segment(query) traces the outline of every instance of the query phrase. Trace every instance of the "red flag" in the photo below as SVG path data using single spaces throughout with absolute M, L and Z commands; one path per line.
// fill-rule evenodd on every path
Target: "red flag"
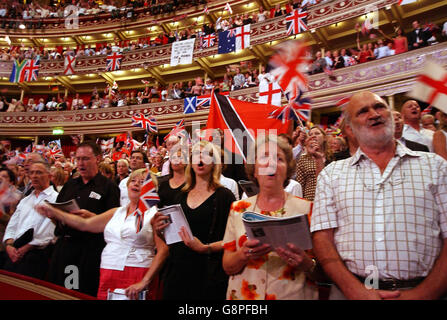
M 276 134 L 287 133 L 288 126 L 289 122 L 283 123 L 279 120 L 275 119 L 269 119 L 269 114 L 278 108 L 274 106 L 247 102 L 229 98 L 218 94 L 214 94 L 211 100 L 211 104 L 206 129 L 215 129 L 219 128 L 224 130 L 225 148 L 242 156 L 246 161 L 247 157 L 247 153 L 258 134 L 262 133 L 257 130 L 264 130 L 265 134 L 269 129 L 278 130 Z

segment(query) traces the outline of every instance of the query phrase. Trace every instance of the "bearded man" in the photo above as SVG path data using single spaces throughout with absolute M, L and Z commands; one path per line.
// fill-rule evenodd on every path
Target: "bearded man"
M 360 92 L 353 96 L 344 112 L 346 125 L 350 127 L 358 142 L 359 148 L 351 158 L 334 162 L 324 168 L 318 178 L 311 224 L 315 253 L 324 270 L 334 283 L 330 295 L 330 299 L 437 299 L 445 295 L 447 288 L 447 186 L 447 161 L 432 153 L 411 151 L 394 138 L 394 124 L 392 111 L 384 100 L 372 92 Z

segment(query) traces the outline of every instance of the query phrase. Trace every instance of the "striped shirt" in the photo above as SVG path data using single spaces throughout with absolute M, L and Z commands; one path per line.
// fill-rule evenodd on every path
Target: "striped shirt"
M 377 267 L 380 279 L 392 278 L 404 280 L 427 276 L 440 253 L 443 238 L 447 238 L 447 162 L 436 154 L 411 151 L 398 141 L 395 154 L 382 174 L 376 164 L 365 155 L 360 148 L 353 157 L 331 163 L 319 174 L 311 224 L 311 232 L 334 228 L 334 243 L 347 268 L 353 273 L 365 277 L 371 273 L 364 270 L 369 266 Z

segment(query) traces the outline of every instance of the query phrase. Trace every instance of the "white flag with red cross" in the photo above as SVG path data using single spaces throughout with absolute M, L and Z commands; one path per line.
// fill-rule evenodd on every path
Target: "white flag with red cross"
M 264 81 L 260 83 L 259 88 L 259 96 L 258 103 L 265 104 L 269 104 L 277 106 L 281 106 L 281 103 L 282 91 L 278 83 L 276 82 L 269 83 L 265 81 Z
M 442 112 L 447 113 L 447 71 L 440 65 L 432 61 L 427 61 L 421 74 L 417 78 L 412 90 L 408 95 L 408 96 L 427 103 L 434 106 L 442 111 Z
M 64 66 L 64 75 L 71 75 L 75 74 L 74 67 L 75 69 L 76 58 L 69 55 L 67 55 L 66 57 L 65 55 Z

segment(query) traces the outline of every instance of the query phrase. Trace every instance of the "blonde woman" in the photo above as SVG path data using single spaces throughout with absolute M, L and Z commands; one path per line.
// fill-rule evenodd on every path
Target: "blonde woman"
M 152 216 L 156 211 L 154 207 L 147 211 L 140 231 L 136 233 L 136 217 L 134 213 L 138 205 L 142 185 L 147 174 L 146 169 L 140 169 L 133 172 L 130 176 L 127 185 L 130 202 L 126 207 L 113 208 L 99 215 L 94 215 L 85 210 L 80 210 L 86 218 L 65 212 L 46 205 L 37 207 L 38 212 L 50 218 L 55 219 L 75 229 L 95 233 L 103 232 L 106 244 L 101 257 L 100 282 L 97 297 L 101 299 L 107 299 L 107 291 L 117 288 L 126 289 L 126 295 L 134 300 L 143 289 L 149 288 L 148 299 L 158 299 L 158 274 L 168 254 L 168 249 L 166 245 L 152 230 L 150 223 Z
M 183 242 L 175 243 L 169 246 L 169 258 L 165 272 L 163 292 L 163 299 L 170 300 L 224 300 L 228 282 L 228 278 L 222 267 L 222 256 L 223 252 L 222 241 L 226 227 L 226 223 L 231 204 L 235 199 L 233 193 L 220 184 L 221 167 L 220 148 L 207 141 L 201 141 L 194 144 L 185 175 L 185 185 L 175 201 L 181 205 L 189 224 L 194 238 L 190 238 L 184 229 L 180 232 Z M 157 213 L 152 222 L 155 229 L 160 233 L 167 225 L 167 217 Z

